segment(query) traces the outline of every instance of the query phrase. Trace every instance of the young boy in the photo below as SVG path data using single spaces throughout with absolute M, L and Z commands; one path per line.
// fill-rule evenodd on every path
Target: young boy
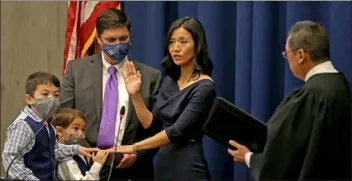
M 46 121 L 50 121 L 53 114 L 59 107 L 59 102 L 58 100 L 60 88 L 60 82 L 58 78 L 50 73 L 40 72 L 36 72 L 28 77 L 25 87 L 26 93 L 24 97 L 27 105 L 13 123 L 7 128 L 6 138 L 2 157 L 5 170 L 7 171 L 12 160 L 14 160 L 8 172 L 9 178 L 21 180 L 54 180 L 55 174 L 54 174 L 57 164 L 57 160 L 61 160 L 66 157 L 73 157 L 71 156 L 81 154 L 86 156 L 90 156 L 90 152 L 97 151 L 97 149 L 92 149 L 86 148 L 76 145 L 64 145 L 56 143 L 55 128 Z M 38 133 L 34 139 L 24 148 L 27 143 L 38 131 Z M 23 147 L 24 149 L 20 155 L 15 160 L 15 157 Z M 39 131 L 43 125 L 45 126 Z

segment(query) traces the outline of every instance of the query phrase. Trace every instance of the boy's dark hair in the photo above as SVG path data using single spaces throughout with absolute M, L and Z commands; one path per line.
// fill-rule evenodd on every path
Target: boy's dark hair
M 101 13 L 97 18 L 96 23 L 96 30 L 99 37 L 104 31 L 104 30 L 113 28 L 122 27 L 126 26 L 129 31 L 131 31 L 131 24 L 129 19 L 124 12 L 115 8 L 110 8 Z
M 76 109 L 68 108 L 60 108 L 54 115 L 51 122 L 54 127 L 59 126 L 63 128 L 67 128 L 73 121 L 77 117 L 82 119 L 86 122 L 87 122 L 86 118 L 82 112 Z
M 60 88 L 60 80 L 54 75 L 50 73 L 38 71 L 30 75 L 27 79 L 25 86 L 25 93 L 30 95 L 33 97 L 38 85 L 47 84 L 51 84 L 55 86 L 56 87 Z

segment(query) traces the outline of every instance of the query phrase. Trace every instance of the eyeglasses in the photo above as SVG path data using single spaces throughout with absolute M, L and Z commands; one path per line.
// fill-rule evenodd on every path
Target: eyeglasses
M 286 51 L 286 50 L 282 52 L 282 57 L 283 55 L 284 59 L 287 59 L 288 52 L 289 53 L 293 52 L 291 51 L 293 50 Z

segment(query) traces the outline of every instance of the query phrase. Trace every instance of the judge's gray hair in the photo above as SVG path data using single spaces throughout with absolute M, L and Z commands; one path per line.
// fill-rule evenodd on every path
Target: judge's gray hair
M 297 51 L 298 49 L 302 49 L 309 54 L 310 58 L 314 61 L 324 61 L 330 58 L 328 34 L 323 25 L 319 23 L 311 21 L 300 21 L 293 25 L 288 34 L 289 39 L 288 44 L 293 51 Z

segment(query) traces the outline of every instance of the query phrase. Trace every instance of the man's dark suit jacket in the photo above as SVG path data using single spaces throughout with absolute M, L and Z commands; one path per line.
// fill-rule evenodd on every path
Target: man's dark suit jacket
M 63 83 L 61 87 L 60 97 L 61 107 L 68 107 L 77 109 L 83 112 L 87 119 L 86 138 L 82 146 L 91 147 L 95 147 L 96 146 L 100 125 L 102 110 L 102 73 L 103 69 L 102 58 L 102 54 L 100 53 L 86 58 L 69 61 L 67 66 L 66 73 L 63 79 Z M 136 69 L 139 69 L 142 76 L 142 86 L 140 92 L 148 109 L 152 111 L 155 101 L 156 95 L 160 86 L 161 73 L 157 70 L 133 60 Z M 137 161 L 130 169 L 114 170 L 112 174 L 118 177 L 138 177 L 143 179 L 152 177 L 153 173 L 153 157 L 157 150 L 146 150 L 141 152 L 137 153 Z M 125 133 L 122 141 L 122 145 L 131 144 L 144 139 L 150 136 L 154 133 L 149 130 L 144 130 L 139 121 L 134 109 L 134 107 L 130 98 L 129 103 Z

